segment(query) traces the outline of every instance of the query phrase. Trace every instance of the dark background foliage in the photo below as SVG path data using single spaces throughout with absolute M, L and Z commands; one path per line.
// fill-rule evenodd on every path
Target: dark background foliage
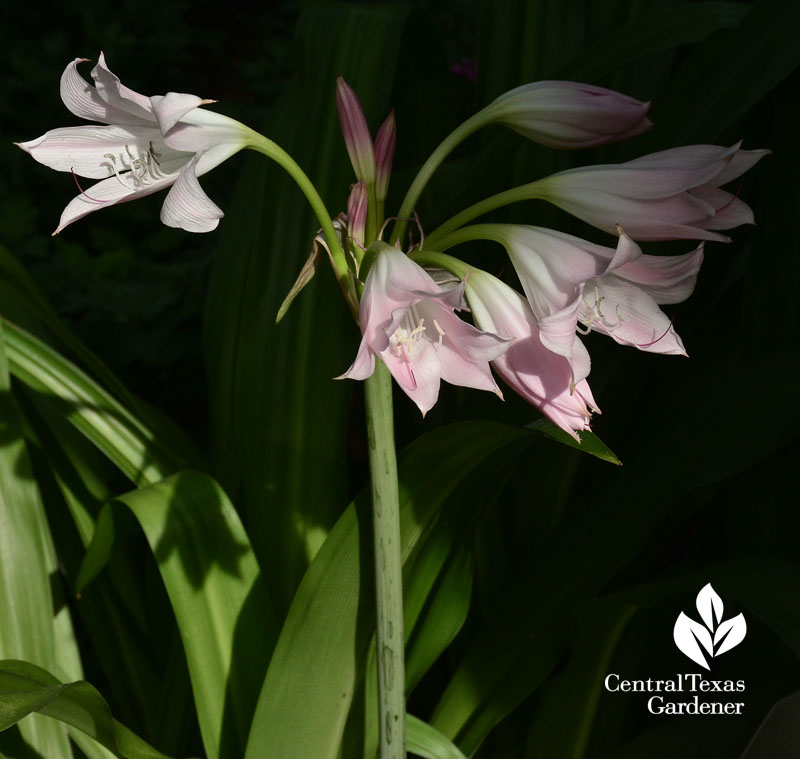
M 470 614 L 453 645 L 411 694 L 411 712 L 442 716 L 440 698 L 469 682 L 485 694 L 478 718 L 455 729 L 459 743 L 483 757 L 579 757 L 572 741 L 584 740 L 585 756 L 667 757 L 691 745 L 690 756 L 737 756 L 771 705 L 800 686 L 800 524 L 796 491 L 798 348 L 795 336 L 800 195 L 796 182 L 797 20 L 793 2 L 732 3 L 513 0 L 497 3 L 450 0 L 404 6 L 382 2 L 361 29 L 372 45 L 346 74 L 361 95 L 373 130 L 392 106 L 398 121 L 398 151 L 389 207 L 396 207 L 418 164 L 452 127 L 508 88 L 540 78 L 577 78 L 652 100 L 655 130 L 626 144 L 575 154 L 548 152 L 496 127 L 464 144 L 438 174 L 418 208 L 424 225 L 431 229 L 456 210 L 493 192 L 572 165 L 618 161 L 676 145 L 708 141 L 774 151 L 742 179 L 740 196 L 754 208 L 758 225 L 733 231 L 731 245 L 710 243 L 695 295 L 670 311 L 692 359 L 637 354 L 591 334 L 592 385 L 603 412 L 593 428 L 624 462 L 621 469 L 549 442 L 538 442 L 500 476 L 492 494 L 465 508 L 472 518 L 462 538 L 475 564 Z M 158 223 L 160 195 L 93 214 L 51 239 L 61 209 L 76 191 L 69 175 L 52 173 L 9 145 L 76 122 L 57 99 L 57 79 L 69 59 L 106 53 L 110 66 L 128 86 L 148 95 L 174 89 L 220 100 L 218 110 L 274 135 L 310 171 L 334 122 L 333 82 L 338 71 L 326 69 L 325 36 L 338 28 L 310 21 L 320 4 L 273 2 L 255 13 L 202 1 L 153 4 L 85 0 L 35 13 L 19 4 L 4 7 L 2 29 L 5 71 L 0 102 L 0 240 L 25 266 L 69 325 L 138 394 L 191 432 L 250 527 L 264 520 L 259 501 L 287 470 L 274 462 L 270 479 L 251 480 L 258 450 L 275 462 L 289 462 L 294 432 L 249 428 L 243 419 L 267 420 L 270 407 L 254 397 L 289 397 L 294 386 L 338 451 L 326 459 L 317 451 L 306 466 L 340 472 L 332 490 L 342 502 L 365 482 L 360 388 L 345 383 L 329 389 L 327 379 L 347 367 L 357 337 L 324 271 L 286 326 L 321 347 L 304 375 L 296 374 L 292 342 L 269 322 L 299 266 L 315 228 L 307 215 L 275 212 L 278 189 L 264 191 L 263 159 L 237 156 L 201 180 L 209 195 L 229 213 L 218 231 L 198 237 Z M 692 614 L 695 593 L 710 580 L 726 602 L 726 616 L 745 610 L 749 637 L 714 665 L 713 678 L 745 679 L 747 708 L 743 717 L 667 718 L 648 715 L 642 697 L 602 693 L 596 675 L 614 671 L 632 680 L 694 670 L 672 645 L 672 624 L 680 609 Z M 524 426 L 538 415 L 508 391 L 506 402 L 445 385 L 440 402 L 425 420 L 398 394 L 398 445 L 451 421 L 485 418 Z M 492 218 L 551 226 L 610 245 L 606 237 L 553 209 L 532 202 L 495 212 Z M 342 209 L 351 178 L 342 146 L 317 180 L 332 212 Z M 491 272 L 509 274 L 498 249 L 475 246 L 464 254 Z M 287 607 L 303 567 L 279 568 L 278 604 Z M 309 522 L 326 529 L 339 514 L 332 502 L 307 509 Z M 269 567 L 273 537 L 250 536 L 263 566 Z M 372 71 L 370 59 L 390 47 L 399 51 L 388 69 Z M 247 236 L 242 222 L 260 211 L 266 228 Z M 321 85 L 315 101 L 292 89 L 299 80 Z M 686 244 L 645 245 L 646 253 L 684 252 Z M 242 253 L 258 234 L 263 246 L 250 264 Z M 476 62 L 477 81 L 457 73 L 463 61 Z M 579 721 L 594 696 L 600 700 L 587 725 Z M 621 607 L 637 609 L 629 624 L 617 624 Z M 321 501 L 312 483 L 294 498 Z M 118 713 L 135 716 L 136 707 L 112 702 Z M 628 59 L 612 60 L 628 44 L 634 46 Z M 232 355 L 241 374 L 226 376 Z M 482 743 L 484 724 L 499 724 Z M 250 271 L 251 284 L 233 287 Z

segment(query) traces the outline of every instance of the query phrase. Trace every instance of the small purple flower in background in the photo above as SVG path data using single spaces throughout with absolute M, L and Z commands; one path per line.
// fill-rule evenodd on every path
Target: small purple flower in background
M 161 219 L 166 225 L 194 232 L 206 232 L 215 228 L 224 214 L 201 189 L 198 178 L 249 144 L 254 133 L 241 123 L 217 113 L 199 110 L 199 106 L 215 102 L 192 95 L 171 92 L 164 96 L 146 97 L 124 86 L 108 68 L 102 53 L 92 73 L 96 86 L 89 85 L 77 72 L 77 64 L 88 59 L 76 59 L 67 66 L 61 78 L 61 95 L 64 103 L 75 116 L 103 124 L 54 129 L 37 139 L 17 144 L 37 161 L 51 168 L 87 178 L 103 180 L 84 190 L 66 206 L 54 235 L 85 215 L 101 208 L 145 196 L 164 188 L 172 187 L 162 207 Z
M 445 291 L 423 269 L 394 247 L 383 243 L 368 274 L 360 305 L 360 324 L 363 337 L 354 363 L 340 378 L 363 380 L 373 374 L 376 355 L 382 360 L 405 393 L 416 403 L 423 415 L 437 402 L 441 379 L 454 384 L 493 392 L 503 397 L 493 378 L 488 362 L 500 356 L 510 346 L 507 338 L 479 331 L 456 316 L 453 309 L 461 309 L 464 290 L 463 284 Z
M 467 57 L 463 57 L 457 62 L 451 64 L 450 69 L 451 73 L 457 77 L 463 78 L 472 84 L 477 83 L 478 69 L 478 65 L 476 59 Z

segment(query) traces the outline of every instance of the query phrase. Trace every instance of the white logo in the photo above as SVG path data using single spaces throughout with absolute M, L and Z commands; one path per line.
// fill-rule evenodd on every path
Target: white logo
M 681 612 L 676 621 L 673 633 L 675 643 L 679 650 L 692 660 L 706 669 L 710 669 L 704 652 L 712 658 L 728 651 L 738 645 L 746 636 L 747 626 L 742 613 L 723 622 L 723 602 L 709 583 L 704 586 L 698 594 L 696 600 L 696 607 L 704 624 L 699 623 Z

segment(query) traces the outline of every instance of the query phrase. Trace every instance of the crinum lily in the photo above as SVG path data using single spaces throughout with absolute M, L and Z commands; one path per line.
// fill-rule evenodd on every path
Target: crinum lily
M 197 178 L 251 143 L 257 135 L 244 125 L 225 116 L 198 108 L 213 102 L 193 95 L 171 92 L 163 96 L 146 97 L 124 86 L 109 69 L 102 53 L 91 73 L 96 86 L 89 85 L 77 72 L 77 65 L 87 59 L 76 59 L 67 66 L 61 78 L 61 98 L 75 116 L 103 124 L 53 129 L 37 139 L 17 144 L 36 160 L 50 168 L 101 181 L 80 192 L 64 209 L 55 235 L 71 223 L 100 208 L 136 199 L 171 186 L 161 211 L 161 220 L 165 225 L 195 232 L 214 230 L 224 214 L 201 189 Z
M 491 333 L 479 331 L 456 316 L 453 310 L 462 308 L 464 283 L 445 291 L 420 267 L 399 250 L 385 243 L 377 243 L 378 251 L 367 277 L 360 305 L 360 324 L 363 336 L 355 361 L 340 378 L 365 379 L 373 374 L 376 355 L 382 360 L 405 393 L 414 401 L 424 415 L 437 401 L 441 378 L 453 384 L 491 391 L 503 397 L 492 376 L 488 362 L 503 354 L 511 340 Z

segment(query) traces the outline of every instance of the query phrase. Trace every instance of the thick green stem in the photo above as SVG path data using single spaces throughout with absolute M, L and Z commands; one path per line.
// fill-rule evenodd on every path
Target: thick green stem
M 358 302 L 350 275 L 345 254 L 333 225 L 330 215 L 314 185 L 305 173 L 289 154 L 278 145 L 262 135 L 253 132 L 253 137 L 248 147 L 265 155 L 280 165 L 292 178 L 306 197 L 319 222 L 330 251 L 331 260 L 338 283 L 351 309 L 355 308 L 355 314 L 358 310 Z
M 397 468 L 394 441 L 391 376 L 383 363 L 378 360 L 373 374 L 365 382 L 365 398 L 372 495 L 377 616 L 377 649 L 380 727 L 380 759 L 405 759 L 405 693 L 402 569 Z
M 470 221 L 484 214 L 501 207 L 524 200 L 535 199 L 544 197 L 544 190 L 541 180 L 504 191 L 476 203 L 455 215 L 438 227 L 426 237 L 425 243 L 427 247 L 434 248 L 441 245 L 442 239 Z

